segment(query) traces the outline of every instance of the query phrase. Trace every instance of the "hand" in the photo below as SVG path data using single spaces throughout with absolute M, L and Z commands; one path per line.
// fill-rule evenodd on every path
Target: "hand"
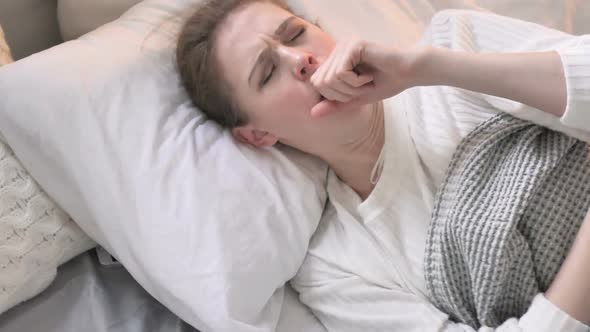
M 327 59 L 316 71 L 310 79 L 311 84 L 316 88 L 325 99 L 312 108 L 311 113 L 312 117 L 320 117 L 334 112 L 343 111 L 379 101 L 398 94 L 406 89 L 416 85 L 418 81 L 414 70 L 421 57 L 426 49 L 417 47 L 403 51 L 392 47 L 387 47 L 360 40 L 354 40 L 338 44 Z

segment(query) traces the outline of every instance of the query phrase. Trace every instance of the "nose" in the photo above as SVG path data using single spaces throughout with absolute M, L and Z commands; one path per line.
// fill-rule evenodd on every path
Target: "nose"
M 305 51 L 295 48 L 287 46 L 279 46 L 279 53 L 285 60 L 292 72 L 295 78 L 302 81 L 307 81 L 314 73 L 318 66 L 317 60 L 314 55 L 309 52 Z

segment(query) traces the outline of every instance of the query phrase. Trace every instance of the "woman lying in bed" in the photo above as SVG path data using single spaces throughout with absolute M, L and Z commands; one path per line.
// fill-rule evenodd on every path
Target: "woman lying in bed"
M 452 303 L 463 304 L 476 319 L 472 321 L 452 306 L 449 311 L 434 298 L 438 291 L 430 270 L 425 270 L 425 263 L 436 259 L 436 254 L 425 257 L 430 226 L 437 193 L 441 188 L 455 150 L 473 131 L 504 123 L 521 129 L 506 136 L 514 137 L 534 129 L 544 141 L 559 139 L 579 148 L 590 139 L 590 37 L 575 37 L 540 26 L 490 14 L 451 10 L 435 16 L 421 43 L 408 50 L 356 40 L 337 43 L 319 27 L 294 15 L 279 1 L 212 0 L 201 6 L 187 22 L 178 42 L 177 59 L 182 79 L 194 103 L 220 124 L 231 129 L 237 139 L 257 147 L 270 147 L 280 142 L 319 157 L 329 164 L 328 192 L 330 200 L 323 219 L 311 243 L 308 256 L 292 284 L 329 331 L 491 331 L 484 324 L 505 331 L 587 331 L 590 320 L 590 235 L 590 216 L 584 219 L 590 201 L 583 197 L 567 197 L 567 201 L 581 201 L 577 214 L 567 257 L 562 256 L 550 284 L 533 285 L 534 295 L 509 307 L 491 306 L 490 313 L 481 313 L 482 304 L 497 295 L 489 292 L 477 297 L 458 294 Z M 576 181 L 585 193 L 590 193 L 588 172 L 582 169 Z M 530 145 L 535 160 L 555 146 Z M 460 280 L 470 286 L 479 284 L 476 273 Z M 503 260 L 483 268 L 487 272 L 502 269 Z M 528 126 L 517 117 L 562 133 Z M 501 294 L 514 302 L 522 300 L 511 294 Z M 516 120 L 500 116 L 510 112 Z M 470 243 L 457 243 L 461 248 Z M 478 294 L 474 288 L 468 294 Z

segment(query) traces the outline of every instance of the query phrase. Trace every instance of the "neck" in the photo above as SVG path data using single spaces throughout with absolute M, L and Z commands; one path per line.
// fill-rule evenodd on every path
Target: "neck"
M 375 187 L 371 182 L 371 174 L 383 147 L 385 138 L 384 135 L 384 116 L 382 102 L 379 103 L 371 105 L 367 105 L 359 114 L 359 118 L 355 120 L 353 126 L 343 134 L 346 136 L 340 138 L 338 142 L 327 142 L 317 155 L 321 158 L 326 161 L 340 179 L 352 188 L 364 201 Z

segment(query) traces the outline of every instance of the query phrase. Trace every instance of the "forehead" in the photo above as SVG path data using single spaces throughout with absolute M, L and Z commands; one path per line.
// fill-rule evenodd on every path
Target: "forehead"
M 255 1 L 240 6 L 230 13 L 221 26 L 219 30 L 219 44 L 234 45 L 240 45 L 245 43 L 248 39 L 243 38 L 247 36 L 252 36 L 260 34 L 265 34 L 269 35 L 273 33 L 276 28 L 285 19 L 293 14 L 271 3 L 262 1 Z
M 293 14 L 271 3 L 266 2 L 256 1 L 241 6 L 228 15 L 224 22 L 220 27 L 217 37 L 217 54 L 220 60 L 221 65 L 227 70 L 226 64 L 239 64 L 243 67 L 250 63 L 255 55 L 264 45 L 264 36 L 268 36 L 272 35 L 277 27 L 286 19 Z

